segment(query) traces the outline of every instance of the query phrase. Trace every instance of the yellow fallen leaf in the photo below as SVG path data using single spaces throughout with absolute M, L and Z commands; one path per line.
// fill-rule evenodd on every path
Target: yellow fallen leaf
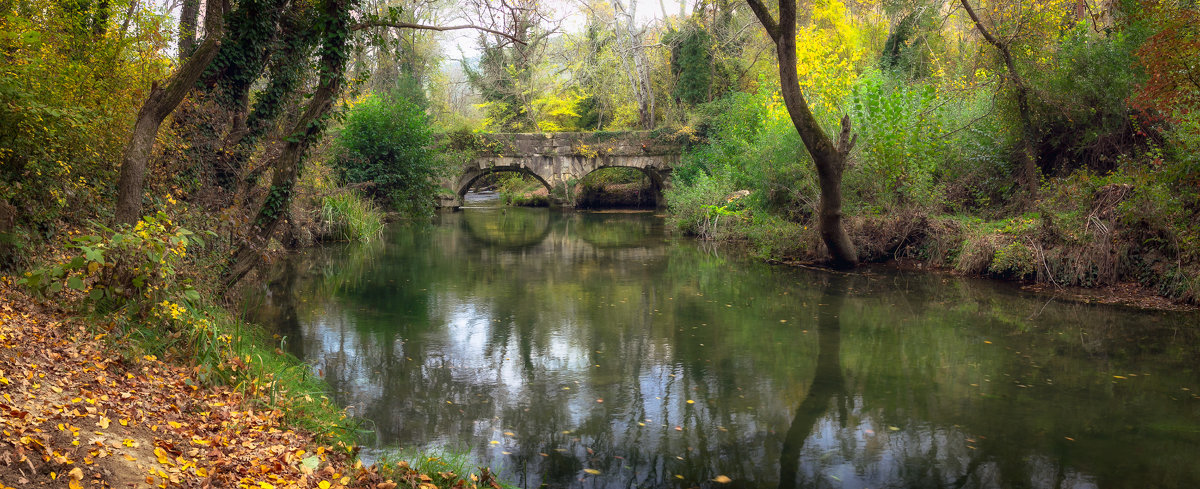
M 328 489 L 331 487 L 331 483 L 328 481 L 323 480 L 318 483 L 318 488 L 321 489 Z
M 724 484 L 728 483 L 732 481 L 732 479 L 724 475 L 719 475 L 712 479 L 715 482 L 719 483 Z
M 178 429 L 182 427 L 183 426 L 179 423 L 174 421 L 168 421 L 168 425 L 172 427 L 173 428 Z
M 107 429 L 110 424 L 111 420 L 109 418 L 105 417 L 101 417 L 100 421 L 96 424 L 102 429 Z
M 598 475 L 602 472 L 596 469 L 588 468 L 583 470 L 585 471 L 583 472 L 593 475 Z

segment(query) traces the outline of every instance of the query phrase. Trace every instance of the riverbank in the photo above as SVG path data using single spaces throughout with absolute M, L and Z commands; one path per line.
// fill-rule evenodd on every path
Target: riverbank
M 910 266 L 1014 282 L 1036 291 L 1050 291 L 1087 302 L 1120 303 L 1156 309 L 1194 308 L 1200 300 L 1200 267 L 1194 247 L 1184 244 L 1195 240 L 1196 226 L 1179 217 L 1185 212 L 1165 207 L 1140 187 L 1122 183 L 1084 182 L 1077 176 L 1046 186 L 1046 198 L 1025 210 L 992 215 L 980 213 L 941 213 L 911 205 L 883 211 L 848 213 L 843 222 L 862 263 L 906 262 Z M 744 194 L 731 195 L 719 206 L 694 207 L 676 203 L 669 218 L 676 230 L 710 240 L 742 243 L 751 253 L 772 261 L 819 265 L 826 255 L 815 226 L 804 216 L 791 219 L 756 208 Z
M 3 431 L 0 435 L 0 487 L 119 487 L 366 488 L 425 487 L 436 479 L 411 469 L 406 463 L 385 467 L 365 466 L 355 458 L 356 448 L 332 435 L 339 427 L 326 425 L 324 434 L 296 427 L 314 416 L 283 409 L 271 398 L 283 389 L 266 373 L 248 384 L 220 385 L 202 380 L 203 366 L 151 355 L 131 356 L 133 338 L 121 335 L 112 322 L 103 323 L 75 318 L 53 305 L 36 301 L 10 285 L 6 279 L 0 287 L 0 388 Z M 247 370 L 252 362 L 263 362 L 265 358 L 228 358 L 232 370 Z M 322 392 L 292 392 L 289 396 L 307 397 L 310 405 Z M 345 419 L 345 411 L 330 405 L 338 413 Z

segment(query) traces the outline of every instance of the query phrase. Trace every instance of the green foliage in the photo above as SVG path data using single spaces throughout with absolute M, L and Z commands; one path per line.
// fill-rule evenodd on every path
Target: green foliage
M 366 190 L 373 198 L 409 216 L 416 217 L 429 215 L 432 211 L 438 187 L 437 179 L 442 172 L 431 150 L 432 140 L 427 116 L 416 105 L 401 97 L 373 95 L 350 110 L 341 133 L 337 136 L 338 152 L 333 163 L 343 182 L 368 184 Z
M 711 48 L 713 40 L 706 30 L 696 22 L 688 22 L 681 31 L 664 36 L 664 42 L 672 46 L 671 57 L 671 69 L 677 80 L 674 93 L 675 97 L 685 103 L 693 105 L 709 101 L 712 89 L 712 68 L 713 64 Z
M 912 204 L 927 207 L 939 200 L 934 187 L 934 174 L 943 156 L 944 143 L 942 127 L 934 111 L 936 90 L 931 86 L 907 83 L 893 79 L 877 72 L 869 72 L 861 77 L 851 96 L 849 111 L 858 135 L 858 152 L 855 156 L 853 169 L 846 173 L 844 184 L 849 191 L 857 194 L 854 201 L 879 208 L 890 208 Z
M 1144 78 L 1134 53 L 1144 37 L 1137 25 L 1100 34 L 1095 33 L 1088 22 L 1080 22 L 1064 34 L 1055 50 L 1050 68 L 1033 72 L 1030 78 L 1040 96 L 1032 98 L 1033 122 L 1041 145 L 1040 152 L 1043 166 L 1064 173 L 1079 167 L 1087 167 L 1097 171 L 1108 171 L 1116 168 L 1120 155 L 1129 155 L 1146 146 L 1151 126 L 1135 124 L 1129 101 Z
M 354 191 L 345 190 L 324 197 L 321 202 L 320 215 L 324 238 L 336 241 L 357 241 L 368 242 L 377 239 L 381 236 L 384 225 L 384 216 L 373 202 L 359 197 Z
M 171 301 L 192 301 L 200 297 L 189 283 L 179 283 L 176 279 L 177 270 L 191 242 L 202 243 L 191 231 L 178 226 L 162 211 L 155 215 L 145 217 L 132 226 L 123 226 L 114 231 L 99 225 L 101 234 L 79 236 L 72 239 L 75 254 L 65 261 L 26 272 L 20 282 L 38 295 L 54 297 L 68 288 L 86 294 L 86 303 L 100 310 L 112 310 L 131 305 L 130 313 L 141 316 L 151 313 L 165 317 L 178 317 L 182 309 Z
M 988 268 L 990 272 L 1002 276 L 1019 279 L 1032 277 L 1036 271 L 1038 258 L 1030 247 L 1019 241 L 1014 241 L 1006 246 L 996 250 Z
M 902 17 L 890 31 L 879 56 L 879 65 L 880 69 L 908 79 L 921 79 L 930 74 L 932 48 L 928 38 L 938 36 L 941 18 L 938 14 L 939 9 L 931 5 L 919 3 L 911 11 Z
M 38 242 L 55 236 L 62 221 L 82 223 L 99 202 L 106 202 L 116 175 L 114 162 L 119 161 L 136 114 L 152 82 L 164 78 L 168 70 L 162 53 L 170 38 L 168 18 L 155 10 L 135 6 L 131 11 L 135 16 L 122 34 L 108 30 L 108 18 L 90 8 L 90 2 L 18 2 L 0 4 L 0 95 L 0 199 L 19 209 L 17 225 L 31 232 L 20 234 Z M 112 5 L 125 11 L 127 3 L 121 2 Z
M 727 196 L 736 190 L 729 180 L 720 176 L 711 176 L 705 173 L 701 173 L 695 176 L 690 185 L 676 185 L 665 195 L 670 213 L 669 223 L 681 233 L 711 239 L 722 237 L 723 227 L 729 225 L 732 219 L 721 219 L 722 216 L 734 211 L 724 208 Z

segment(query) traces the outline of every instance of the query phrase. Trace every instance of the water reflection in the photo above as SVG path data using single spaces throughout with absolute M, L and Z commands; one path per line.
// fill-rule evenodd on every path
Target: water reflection
M 647 214 L 562 214 L 540 209 L 510 209 L 505 213 L 470 209 L 426 230 L 391 229 L 384 244 L 317 249 L 290 264 L 258 311 L 290 338 L 289 347 L 322 369 L 339 401 L 374 422 L 381 447 L 450 446 L 464 449 L 522 487 L 943 487 L 1187 487 L 1200 482 L 1200 409 L 1194 317 L 1062 304 L 1024 295 L 983 282 L 893 273 L 832 275 L 742 261 L 664 237 L 661 220 Z

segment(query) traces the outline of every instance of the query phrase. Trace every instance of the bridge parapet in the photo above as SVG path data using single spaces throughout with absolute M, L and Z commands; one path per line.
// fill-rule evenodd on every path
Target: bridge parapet
M 476 156 L 462 167 L 454 180 L 445 183 L 460 199 L 478 178 L 497 171 L 518 171 L 533 176 L 551 190 L 561 186 L 573 185 L 588 174 L 601 168 L 627 167 L 640 169 L 649 176 L 657 193 L 667 184 L 672 168 L 678 163 L 682 148 L 669 134 L 665 136 L 655 131 L 630 131 L 628 132 L 560 133 L 477 133 L 468 135 L 450 135 L 452 147 L 474 150 Z

